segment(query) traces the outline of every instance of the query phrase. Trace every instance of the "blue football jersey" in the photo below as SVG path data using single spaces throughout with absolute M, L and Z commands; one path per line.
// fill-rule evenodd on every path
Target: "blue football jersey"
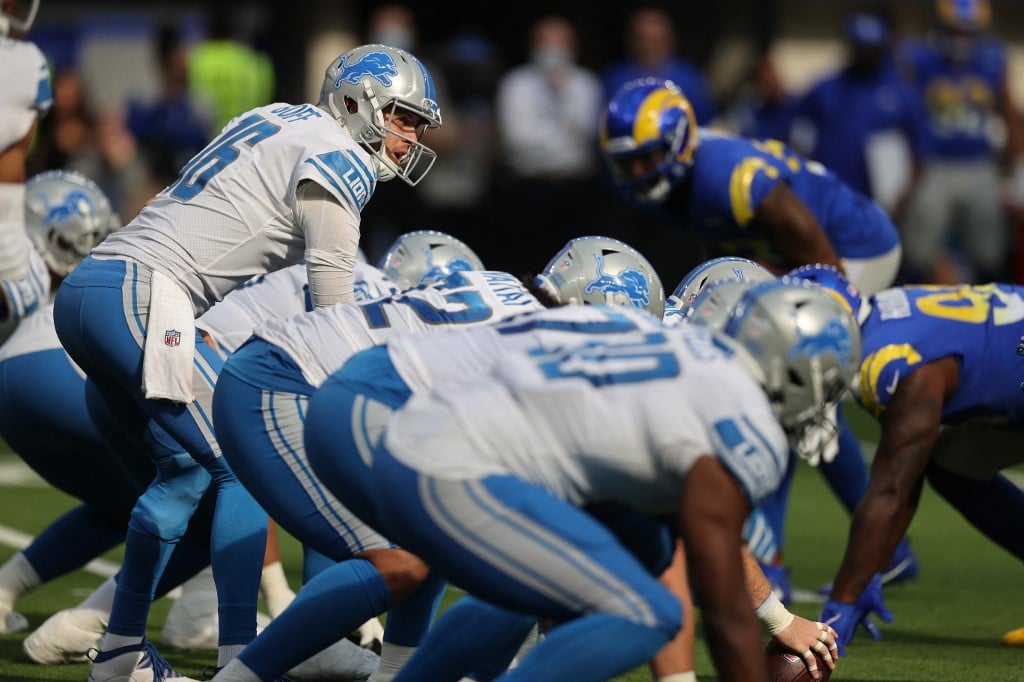
M 867 258 L 888 252 L 899 243 L 899 236 L 892 222 L 874 202 L 845 185 L 828 169 L 818 162 L 807 160 L 779 141 L 744 139 L 702 129 L 691 173 L 691 185 L 682 219 L 718 255 L 733 255 L 781 265 L 764 232 L 751 224 L 755 213 L 767 194 L 780 182 L 785 182 L 815 216 L 841 258 Z
M 856 399 L 877 415 L 886 409 L 900 382 L 923 365 L 945 357 L 955 357 L 960 367 L 958 388 L 943 406 L 943 422 L 951 424 L 982 416 L 1017 425 L 1024 421 L 1024 344 L 1024 287 L 1006 284 L 951 286 L 911 286 L 885 290 L 872 296 L 873 310 L 862 326 L 863 356 Z

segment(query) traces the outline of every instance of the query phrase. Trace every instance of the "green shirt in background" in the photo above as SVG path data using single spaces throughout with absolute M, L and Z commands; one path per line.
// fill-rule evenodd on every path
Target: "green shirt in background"
M 253 108 L 270 103 L 274 94 L 275 78 L 272 63 L 268 56 L 251 48 L 243 43 L 227 39 L 217 39 L 202 42 L 195 46 L 189 55 L 189 87 L 192 95 L 208 109 L 215 134 L 219 133 L 226 123 L 234 117 Z

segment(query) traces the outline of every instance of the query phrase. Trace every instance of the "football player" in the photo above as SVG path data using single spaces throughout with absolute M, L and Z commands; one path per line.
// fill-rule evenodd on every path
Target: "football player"
M 800 431 L 823 396 L 809 389 L 844 391 L 860 349 L 855 322 L 832 300 L 807 286 L 769 282 L 748 300 L 748 316 L 732 329 L 732 341 L 685 324 L 671 330 L 654 319 L 640 325 L 624 310 L 572 306 L 511 319 L 494 326 L 417 339 L 406 335 L 355 356 L 312 395 L 304 439 L 312 468 L 324 484 L 370 526 L 430 563 L 432 569 L 469 591 L 465 606 L 485 615 L 480 619 L 461 619 L 463 601 L 443 617 L 395 679 L 457 680 L 526 632 L 524 612 L 560 623 L 503 678 L 601 680 L 647 662 L 676 634 L 682 622 L 679 601 L 653 578 L 656 554 L 636 554 L 585 510 L 592 502 L 606 503 L 643 517 L 666 517 L 686 543 L 694 584 L 712 634 L 713 659 L 724 679 L 755 679 L 765 673 L 761 641 L 745 586 L 739 531 L 750 506 L 780 480 L 786 466 L 787 430 Z M 831 661 L 832 635 L 827 625 L 802 621 L 798 638 Z M 774 635 L 795 622 L 764 584 L 759 603 Z M 534 340 L 570 329 L 593 331 L 579 341 L 537 345 L 525 334 L 526 348 L 503 343 L 528 331 Z M 439 656 L 434 648 L 486 627 L 478 647 L 460 647 L 463 656 Z M 465 382 L 463 371 L 445 376 L 445 366 L 483 365 L 487 372 Z M 779 362 L 801 378 L 765 370 Z M 586 651 L 586 656 L 564 656 L 567 651 Z
M 750 258 L 779 272 L 812 263 L 830 264 L 842 269 L 861 290 L 870 293 L 891 285 L 898 271 L 901 257 L 900 236 L 891 219 L 875 201 L 851 189 L 822 164 L 803 158 L 780 141 L 744 139 L 697 126 L 687 95 L 670 81 L 648 78 L 629 82 L 610 98 L 603 114 L 600 132 L 601 149 L 615 184 L 627 201 L 695 234 L 712 256 L 730 255 Z M 839 450 L 835 457 L 822 463 L 821 470 L 844 506 L 852 513 L 867 484 L 867 467 L 858 442 L 840 415 Z M 770 504 L 769 521 L 781 545 L 784 532 L 783 502 Z M 916 558 L 903 573 L 892 577 L 908 579 L 916 575 Z M 776 567 L 780 584 L 789 582 L 784 566 Z M 778 489 L 776 497 L 788 494 L 788 483 Z
M 25 200 L 26 160 L 34 138 L 39 117 L 46 113 L 52 105 L 52 90 L 49 69 L 44 56 L 35 44 L 25 39 L 38 11 L 39 1 L 19 2 L 15 0 L 0 0 L 0 76 L 0 276 L 2 292 L 0 299 L 0 321 L 22 318 L 47 301 L 50 290 L 49 275 L 25 230 Z
M 543 309 L 543 304 L 515 275 L 487 270 L 469 247 L 449 235 L 425 230 L 401 236 L 382 259 L 381 267 L 391 280 L 410 288 L 397 295 L 357 305 L 340 304 L 256 327 L 253 338 L 227 360 L 214 396 L 214 421 L 225 456 L 240 479 L 272 517 L 305 545 L 339 562 L 302 588 L 293 607 L 214 679 L 271 679 L 365 620 L 388 611 L 380 669 L 372 679 L 386 679 L 405 662 L 432 620 L 444 582 L 428 576 L 429 570 L 420 560 L 371 530 L 324 489 L 307 465 L 302 437 L 308 396 L 332 373 L 340 368 L 354 353 L 398 336 L 415 338 L 452 327 L 490 325 L 521 312 Z M 544 280 L 546 295 L 578 300 L 620 301 L 626 305 L 649 306 L 660 314 L 664 303 L 661 284 L 649 263 L 627 244 L 603 237 L 583 237 L 573 241 L 552 260 Z M 322 623 L 315 631 L 290 625 L 314 610 L 341 603 L 350 605 L 345 615 L 304 621 Z M 566 286 L 554 290 L 548 279 L 555 279 Z M 475 369 L 471 364 L 463 374 L 470 375 Z
M 1024 319 L 1024 287 L 1002 283 L 950 286 L 902 286 L 863 297 L 839 276 L 821 282 L 847 300 L 860 319 L 864 347 L 855 399 L 877 417 L 882 430 L 871 470 L 870 484 L 853 517 L 846 552 L 820 616 L 835 627 L 842 645 L 848 645 L 860 625 L 878 640 L 880 632 L 869 616 L 875 612 L 888 623 L 893 619 L 880 595 L 881 572 L 892 557 L 915 514 L 925 479 L 974 526 L 1013 555 L 1024 560 L 1024 492 L 999 472 L 1023 460 L 1020 445 L 1024 407 L 1021 324 Z
M 432 78 L 417 58 L 401 49 L 366 44 L 347 51 L 328 65 L 318 104 L 275 103 L 240 114 L 127 225 L 98 246 L 63 282 L 54 301 L 55 326 L 62 345 L 82 368 L 124 428 L 148 439 L 147 453 L 161 473 L 134 508 L 108 631 L 92 665 L 91 679 L 97 682 L 132 675 L 157 680 L 174 673 L 149 663 L 156 653 L 143 635 L 155 585 L 175 540 L 179 537 L 211 480 L 217 490 L 212 541 L 213 570 L 221 605 L 219 666 L 225 664 L 255 636 L 257 592 L 266 534 L 266 516 L 223 461 L 213 430 L 211 412 L 213 385 L 223 361 L 203 343 L 196 343 L 195 318 L 251 278 L 305 259 L 313 305 L 352 300 L 360 214 L 379 182 L 396 178 L 415 186 L 429 170 L 435 155 L 423 140 L 426 130 L 442 125 Z

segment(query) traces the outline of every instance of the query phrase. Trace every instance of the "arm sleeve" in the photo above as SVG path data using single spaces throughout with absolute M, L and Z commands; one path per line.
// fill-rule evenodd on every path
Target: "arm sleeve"
M 358 249 L 360 217 L 349 205 L 341 203 L 324 188 L 316 183 L 308 181 L 300 183 L 296 196 L 296 220 L 305 237 L 305 255 L 311 296 L 314 306 L 321 307 L 340 302 L 354 301 L 353 284 L 353 274 Z

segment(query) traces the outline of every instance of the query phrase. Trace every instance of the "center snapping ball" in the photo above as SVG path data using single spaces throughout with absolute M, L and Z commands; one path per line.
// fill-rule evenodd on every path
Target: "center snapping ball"
M 766 662 L 769 675 L 768 679 L 772 682 L 815 682 L 801 657 L 786 648 L 782 647 L 772 640 L 766 649 Z M 820 656 L 817 656 L 817 665 L 821 682 L 827 682 L 830 678 L 832 671 Z

